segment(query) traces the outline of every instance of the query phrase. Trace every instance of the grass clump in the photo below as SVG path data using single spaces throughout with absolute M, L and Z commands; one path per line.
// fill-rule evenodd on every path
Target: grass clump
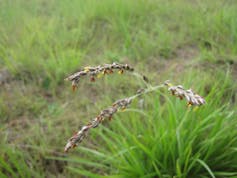
M 147 82 L 149 82 L 148 78 L 137 73 L 133 74 L 138 77 L 144 81 L 147 85 L 147 89 L 141 89 L 134 95 L 130 97 L 123 99 L 114 102 L 112 106 L 106 109 L 102 110 L 100 114 L 80 130 L 72 137 L 70 139 L 65 147 L 65 152 L 72 148 L 76 147 L 83 139 L 91 128 L 96 128 L 101 122 L 107 118 L 111 120 L 113 115 L 118 111 L 126 108 L 130 105 L 133 100 L 143 94 L 146 94 L 159 89 L 165 86 L 168 86 L 168 90 L 174 95 L 182 100 L 185 98 L 188 106 L 200 106 L 206 103 L 202 97 L 195 93 L 191 89 L 185 90 L 182 85 L 174 86 L 167 81 L 163 84 L 156 86 L 148 85 Z M 107 64 L 101 65 L 94 67 L 84 67 L 84 69 L 66 78 L 66 80 L 72 81 L 72 88 L 74 92 L 82 76 L 90 75 L 91 81 L 95 81 L 95 77 L 99 77 L 99 76 L 113 73 L 115 69 L 119 70 L 119 73 L 122 74 L 124 70 L 132 72 L 134 69 L 127 64 L 119 64 L 114 62 L 113 64 Z
M 69 165 L 70 170 L 81 175 L 93 177 L 98 175 L 89 170 L 104 169 L 105 172 L 118 177 L 210 177 L 214 178 L 223 176 L 228 177 L 232 177 L 237 175 L 236 166 L 237 162 L 236 153 L 237 140 L 236 121 L 234 112 L 229 111 L 227 105 L 220 105 L 222 89 L 217 90 L 213 90 L 209 93 L 208 104 L 201 108 L 185 108 L 179 103 L 174 103 L 162 92 L 158 92 L 155 101 L 151 99 L 148 102 L 154 103 L 150 110 L 146 111 L 145 108 L 138 110 L 131 110 L 128 115 L 127 119 L 115 119 L 115 124 L 110 127 L 104 127 L 97 133 L 103 139 L 95 143 L 98 147 L 96 152 L 93 149 L 80 147 L 78 151 L 89 155 L 86 162 L 81 161 L 81 158 L 74 158 L 74 162 L 87 166 L 83 169 L 77 168 Z M 74 136 L 70 138 L 65 148 L 65 152 L 78 145 L 88 133 L 89 129 L 97 127 L 101 122 L 107 118 L 111 120 L 115 112 L 128 107 L 134 99 L 152 91 L 156 91 L 166 85 L 173 95 L 181 99 L 185 98 L 188 102 L 188 106 L 199 106 L 205 103 L 204 99 L 190 90 L 184 90 L 182 86 L 172 86 L 168 81 L 164 84 L 153 87 L 149 84 L 147 89 L 142 89 L 135 95 L 115 102 L 113 106 L 101 111 L 99 115 L 86 125 L 81 128 Z M 225 88 L 228 82 L 224 81 L 222 87 Z M 77 73 L 71 76 L 76 77 Z M 95 163 L 96 159 L 100 164 Z M 232 96 L 230 94 L 225 97 Z M 143 123 L 141 124 L 139 118 Z
M 170 99 L 162 92 L 158 92 L 153 100 L 149 96 L 145 97 L 146 101 L 150 104 L 149 109 L 145 108 L 139 110 L 133 109 L 128 109 L 127 117 L 122 114 L 118 115 L 124 119 L 118 119 L 118 116 L 113 116 L 114 112 L 108 114 L 104 117 L 115 117 L 114 121 L 108 126 L 102 126 L 101 130 L 93 132 L 101 137 L 101 140 L 93 142 L 95 146 L 91 149 L 80 146 L 78 150 L 78 154 L 87 154 L 85 162 L 81 161 L 84 158 L 78 157 L 62 159 L 77 163 L 69 166 L 69 170 L 81 175 L 92 177 L 98 176 L 97 171 L 103 169 L 105 175 L 114 175 L 110 177 L 198 177 L 235 177 L 237 174 L 237 160 L 236 153 L 237 143 L 236 136 L 237 134 L 235 112 L 230 110 L 227 104 L 221 104 L 223 92 L 228 92 L 225 99 L 229 100 L 232 95 L 225 89 L 229 85 L 228 81 L 221 82 L 212 87 L 218 86 L 222 83 L 222 87 L 218 89 L 212 89 L 207 97 L 207 104 L 201 108 L 188 108 L 183 106 L 181 102 L 175 102 Z M 78 145 L 86 135 L 90 127 L 98 126 L 101 121 L 97 123 L 95 119 L 84 127 L 70 139 L 65 149 L 70 149 L 72 144 Z M 193 99 L 188 98 L 189 90 L 185 94 L 180 90 L 182 86 L 170 86 L 169 90 L 181 99 L 186 98 L 189 104 L 195 105 L 192 101 Z M 130 98 L 140 97 L 141 93 Z M 81 170 L 76 164 L 85 167 Z M 100 114 L 97 118 L 105 119 Z M 146 89 L 143 93 L 150 93 Z M 101 113 L 103 116 L 105 109 Z M 106 111 L 110 112 L 109 107 Z

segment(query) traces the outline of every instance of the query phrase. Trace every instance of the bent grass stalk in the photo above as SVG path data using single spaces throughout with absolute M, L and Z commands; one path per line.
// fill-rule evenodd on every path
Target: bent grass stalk
M 135 99 L 140 95 L 144 95 L 151 92 L 159 90 L 160 88 L 167 87 L 170 92 L 175 96 L 181 99 L 181 100 L 185 98 L 188 106 L 200 106 L 206 103 L 204 99 L 199 95 L 195 93 L 190 89 L 186 91 L 181 85 L 173 86 L 168 80 L 162 84 L 157 86 L 147 85 L 147 89 L 140 89 L 135 95 L 122 99 L 116 101 L 109 107 L 101 111 L 100 114 L 90 121 L 87 125 L 83 126 L 80 130 L 69 139 L 64 149 L 65 152 L 68 152 L 72 148 L 78 146 L 80 142 L 84 139 L 91 128 L 95 128 L 99 126 L 105 119 L 111 120 L 114 114 L 118 112 L 127 108 L 131 103 Z M 78 72 L 65 79 L 72 81 L 72 86 L 73 90 L 75 90 L 81 76 L 89 75 L 94 78 L 102 73 L 104 75 L 109 73 L 113 73 L 113 69 L 119 69 L 119 73 L 123 73 L 123 70 L 133 71 L 134 69 L 127 64 L 123 65 L 123 64 L 114 63 L 112 64 L 106 64 L 102 66 L 92 67 L 85 67 L 84 70 Z M 137 73 L 135 75 L 141 78 L 141 76 L 146 83 L 149 80 L 144 76 L 142 76 Z M 90 80 L 93 81 L 95 80 Z

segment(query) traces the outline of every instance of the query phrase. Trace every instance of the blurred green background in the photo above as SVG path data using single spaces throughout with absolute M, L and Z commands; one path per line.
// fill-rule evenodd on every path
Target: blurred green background
M 135 178 L 140 177 L 178 178 L 237 177 L 237 120 L 236 116 L 237 38 L 237 2 L 233 0 L 122 0 L 60 0 L 1 0 L 0 5 L 0 143 L 0 177 L 115 177 Z M 64 78 L 85 66 L 93 66 L 112 62 L 129 63 L 138 72 L 147 76 L 153 85 L 159 84 L 169 79 L 175 84 L 181 84 L 186 88 L 191 88 L 206 98 L 208 104 L 196 110 L 187 108 L 184 102 L 171 96 L 164 90 L 147 95 L 134 102 L 127 111 L 117 114 L 111 122 L 104 122 L 103 126 L 93 129 L 79 147 L 67 154 L 62 151 L 68 138 L 84 124 L 117 99 L 133 95 L 138 89 L 144 87 L 143 83 L 130 74 L 106 76 L 93 83 L 86 79 L 81 81 L 77 91 L 72 94 L 70 82 L 65 82 Z M 144 99 L 144 106 L 139 108 L 139 102 Z

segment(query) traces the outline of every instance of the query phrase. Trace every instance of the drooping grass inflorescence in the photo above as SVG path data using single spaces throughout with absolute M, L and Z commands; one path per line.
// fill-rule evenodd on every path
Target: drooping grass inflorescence
M 74 92 L 79 82 L 81 78 L 81 77 L 86 76 L 90 76 L 90 79 L 92 82 L 95 81 L 95 78 L 98 77 L 108 74 L 110 74 L 114 73 L 114 70 L 118 70 L 118 73 L 121 74 L 125 71 L 133 71 L 134 69 L 130 66 L 127 64 L 120 64 L 113 62 L 115 63 L 110 64 L 106 64 L 93 67 L 90 66 L 84 67 L 84 69 L 77 72 L 72 75 L 71 75 L 64 80 L 68 80 L 72 82 L 72 88 Z
M 188 106 L 200 106 L 206 103 L 205 99 L 199 95 L 195 93 L 190 89 L 186 91 L 181 85 L 173 86 L 168 80 L 162 84 L 154 86 L 150 85 L 147 85 L 147 88 L 138 90 L 135 95 L 122 99 L 116 101 L 109 107 L 101 111 L 99 115 L 98 115 L 93 119 L 86 125 L 84 126 L 76 133 L 69 139 L 64 149 L 65 152 L 68 152 L 72 148 L 78 146 L 80 142 L 84 139 L 88 132 L 92 128 L 96 128 L 100 124 L 106 119 L 111 120 L 113 115 L 119 111 L 126 109 L 131 103 L 135 99 L 139 96 L 155 91 L 159 90 L 161 88 L 168 87 L 168 91 L 173 95 L 181 99 L 181 100 L 185 98 Z M 119 73 L 123 73 L 124 69 L 132 72 L 135 70 L 127 64 L 111 63 L 113 64 L 106 64 L 102 66 L 92 67 L 85 67 L 84 70 L 78 72 L 65 79 L 71 81 L 72 81 L 72 86 L 73 90 L 75 90 L 81 77 L 87 75 L 93 78 L 93 82 L 95 77 L 102 74 L 103 75 L 113 73 L 114 68 L 115 69 L 119 70 Z M 137 77 L 142 78 L 146 82 L 148 81 L 147 77 L 135 73 Z
M 107 119 L 111 120 L 113 115 L 114 114 L 119 110 L 123 110 L 132 102 L 132 98 L 127 98 L 116 101 L 112 106 L 111 106 L 106 109 L 102 110 L 100 114 L 89 122 L 86 126 L 82 127 L 77 133 L 70 138 L 64 150 L 66 152 L 71 148 L 73 148 L 79 144 L 83 139 L 86 135 L 90 128 L 96 128 L 103 120 Z
M 192 89 L 185 90 L 182 85 L 173 86 L 172 84 L 167 81 L 166 80 L 165 85 L 168 86 L 168 90 L 171 91 L 172 95 L 176 96 L 176 97 L 180 98 L 181 101 L 184 97 L 187 101 L 187 105 L 190 106 L 195 105 L 193 106 L 198 106 L 202 105 L 206 103 L 204 99 L 204 98 L 197 94 L 192 91 Z

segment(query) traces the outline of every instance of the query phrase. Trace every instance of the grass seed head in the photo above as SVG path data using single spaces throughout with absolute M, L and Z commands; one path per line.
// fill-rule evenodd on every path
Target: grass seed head
M 182 100 L 184 97 L 187 101 L 188 106 L 198 106 L 202 105 L 206 103 L 205 99 L 199 95 L 195 93 L 190 89 L 186 90 L 182 87 L 184 86 L 178 85 L 176 86 L 166 85 L 169 86 L 168 88 L 169 92 L 170 90 L 173 96 L 174 95 Z
M 65 152 L 75 147 L 84 139 L 91 128 L 95 128 L 106 119 L 111 120 L 114 114 L 119 111 L 122 111 L 128 107 L 135 98 L 153 91 L 155 91 L 162 87 L 167 86 L 169 91 L 175 96 L 181 99 L 181 100 L 185 98 L 188 106 L 194 106 L 192 105 L 199 106 L 205 104 L 205 100 L 199 95 L 195 93 L 190 89 L 189 90 L 185 90 L 182 85 L 173 86 L 169 81 L 164 82 L 166 83 L 156 86 L 150 86 L 145 89 L 141 89 L 134 95 L 130 97 L 118 100 L 109 107 L 101 111 L 100 114 L 90 121 L 87 125 L 83 126 L 80 130 L 69 139 L 64 149 Z M 91 81 L 95 81 L 95 77 L 101 75 L 111 74 L 114 70 L 118 70 L 121 75 L 125 70 L 130 71 L 135 70 L 127 64 L 123 64 L 113 63 L 111 64 L 107 64 L 101 65 L 94 67 L 84 67 L 84 69 L 66 78 L 66 80 L 72 81 L 73 90 L 75 90 L 82 76 L 90 75 Z M 141 78 L 147 82 L 149 80 L 144 76 Z
M 131 98 L 127 98 L 116 101 L 112 106 L 111 106 L 101 111 L 99 115 L 93 119 L 85 126 L 84 126 L 75 134 L 69 139 L 64 149 L 65 152 L 68 152 L 71 148 L 75 148 L 86 136 L 90 128 L 94 128 L 98 127 L 100 123 L 106 119 L 111 120 L 113 115 L 119 110 L 122 110 L 126 108 L 131 104 L 132 100 Z
M 111 74 L 114 73 L 114 70 L 118 70 L 119 75 L 124 73 L 124 71 L 129 71 L 131 72 L 135 70 L 129 65 L 127 64 L 120 64 L 115 62 L 111 64 L 106 64 L 93 67 L 89 66 L 83 68 L 83 70 L 81 70 L 71 75 L 66 78 L 65 79 L 65 80 L 73 82 L 72 83 L 73 92 L 77 87 L 76 87 L 78 84 L 80 79 L 84 76 L 90 76 L 90 81 L 93 82 L 95 81 L 95 77 L 101 78 L 100 77 L 107 74 Z

